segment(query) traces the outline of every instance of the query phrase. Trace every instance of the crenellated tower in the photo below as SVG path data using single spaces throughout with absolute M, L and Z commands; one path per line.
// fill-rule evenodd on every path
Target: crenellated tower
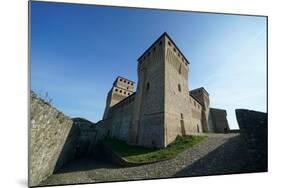
M 114 82 L 112 87 L 108 93 L 106 103 L 106 107 L 104 112 L 103 119 L 107 119 L 108 112 L 110 108 L 124 99 L 133 94 L 134 86 L 134 82 L 130 80 L 124 78 L 120 76 L 118 76 Z
M 190 124 L 189 120 L 191 115 L 191 111 L 190 106 L 186 104 L 189 98 L 188 85 L 187 81 L 188 73 L 188 61 L 172 40 L 167 33 L 164 33 L 142 54 L 138 60 L 138 81 L 135 104 L 130 136 L 130 143 L 150 147 L 165 147 L 175 139 L 177 135 L 185 135 L 190 129 Z
M 203 132 L 208 132 L 209 130 L 208 126 L 209 112 L 209 105 L 210 103 L 209 98 L 209 94 L 203 87 L 199 87 L 201 88 L 195 89 L 190 91 L 190 95 L 197 99 L 200 103 L 202 106 L 201 120 L 202 124 Z

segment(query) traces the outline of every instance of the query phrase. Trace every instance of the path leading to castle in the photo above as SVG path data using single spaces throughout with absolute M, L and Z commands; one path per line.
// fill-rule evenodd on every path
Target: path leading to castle
M 72 162 L 40 184 L 41 185 L 71 184 L 82 183 L 116 181 L 133 180 L 143 179 L 162 178 L 173 177 L 192 176 L 211 175 L 226 174 L 250 172 L 253 171 L 249 165 L 249 161 L 245 145 L 239 134 L 209 134 L 207 139 L 191 148 L 181 153 L 176 157 L 170 160 L 160 162 L 152 164 L 134 167 L 121 167 L 89 159 L 80 159 Z

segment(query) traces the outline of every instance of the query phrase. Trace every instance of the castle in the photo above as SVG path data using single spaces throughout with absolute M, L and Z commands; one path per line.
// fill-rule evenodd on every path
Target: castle
M 130 144 L 138 145 L 148 147 L 162 148 L 173 142 L 178 135 L 188 135 L 197 133 L 220 132 L 227 132 L 229 129 L 226 117 L 226 111 L 219 109 L 213 109 L 209 107 L 209 94 L 203 87 L 189 91 L 188 79 L 189 69 L 189 62 L 166 32 L 165 31 L 138 59 L 138 66 L 137 70 L 138 76 L 138 80 L 136 92 L 134 92 L 135 82 L 122 77 L 117 77 L 107 96 L 106 106 L 102 120 L 98 124 L 106 129 L 106 134 L 111 137 L 127 141 Z

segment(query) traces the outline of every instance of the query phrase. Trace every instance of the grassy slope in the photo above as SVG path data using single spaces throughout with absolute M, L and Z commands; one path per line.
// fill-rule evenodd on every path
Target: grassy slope
M 197 143 L 205 139 L 208 136 L 178 136 L 175 141 L 168 145 L 166 148 L 162 149 L 156 149 L 144 148 L 139 146 L 135 146 L 129 145 L 124 141 L 113 139 L 108 138 L 104 141 L 111 146 L 114 151 L 131 162 L 141 163 L 146 162 L 151 162 L 163 160 L 171 158 L 175 156 L 179 153 L 186 149 L 191 147 Z

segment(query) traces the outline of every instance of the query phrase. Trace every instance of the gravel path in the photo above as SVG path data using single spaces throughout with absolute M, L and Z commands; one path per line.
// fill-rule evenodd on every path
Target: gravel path
M 176 177 L 189 176 L 212 175 L 249 172 L 251 171 L 245 146 L 239 134 L 210 134 L 208 138 L 191 148 L 186 150 L 171 160 L 164 161 L 152 164 L 134 167 L 121 167 L 89 159 L 82 159 L 74 161 L 69 164 L 62 169 L 58 173 L 51 176 L 39 185 L 42 185 L 72 184 L 81 183 L 116 181 L 146 179 L 159 178 Z

